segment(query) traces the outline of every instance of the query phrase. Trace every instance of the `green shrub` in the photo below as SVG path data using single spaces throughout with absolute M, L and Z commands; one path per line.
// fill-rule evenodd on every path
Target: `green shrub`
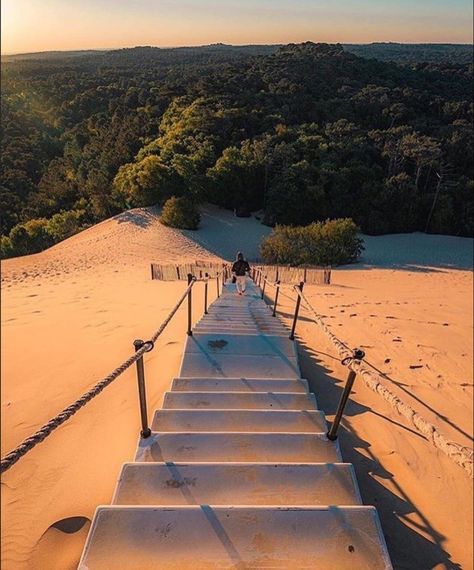
M 198 207 L 195 202 L 186 197 L 177 197 L 173 196 L 165 202 L 160 219 L 161 223 L 167 226 L 182 229 L 196 230 L 198 228 L 200 221 L 200 215 Z
M 81 229 L 80 220 L 82 213 L 75 210 L 63 211 L 54 215 L 50 218 L 46 227 L 47 231 L 54 241 L 55 243 L 63 240 L 75 234 Z
M 17 225 L 10 231 L 9 238 L 15 255 L 20 255 L 36 253 L 41 251 L 49 247 L 55 242 L 48 232 L 48 220 L 44 218 L 39 219 L 33 219 Z
M 11 257 L 13 257 L 15 254 L 14 250 L 11 244 L 10 238 L 6 236 L 2 235 L 0 238 L 0 257 L 1 259 L 5 259 Z
M 313 223 L 307 226 L 294 227 L 286 226 L 278 226 L 274 228 L 271 234 L 262 241 L 260 249 L 263 260 L 267 263 L 289 264 L 293 266 L 302 265 L 338 265 L 356 262 L 364 248 L 363 241 L 358 235 L 359 229 L 351 219 L 347 218 Z

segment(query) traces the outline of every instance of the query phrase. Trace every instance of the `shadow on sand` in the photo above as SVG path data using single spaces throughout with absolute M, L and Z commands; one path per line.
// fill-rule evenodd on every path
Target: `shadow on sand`
M 352 425 L 350 430 L 344 429 L 341 424 L 339 441 L 344 460 L 353 463 L 364 504 L 375 506 L 378 511 L 392 561 L 395 570 L 430 570 L 435 567 L 447 570 L 461 570 L 462 567 L 451 559 L 451 555 L 442 547 L 446 538 L 433 527 L 427 517 L 423 514 L 397 480 L 396 475 L 387 470 L 371 449 L 371 444 L 360 437 Z M 333 370 L 324 366 L 318 358 L 317 353 L 299 339 L 298 348 L 302 376 L 308 380 L 311 392 L 316 392 L 319 406 L 327 415 L 334 415 L 345 382 L 335 383 Z M 423 436 L 391 419 L 379 414 L 373 410 L 349 399 L 345 414 L 348 418 L 369 412 L 423 439 Z M 389 480 L 397 494 L 393 493 L 378 482 L 376 478 Z M 410 515 L 416 515 L 416 523 Z
M 152 225 L 159 217 L 159 212 L 158 208 L 146 208 L 148 209 L 132 210 L 126 211 L 116 216 L 115 219 L 119 224 L 126 223 L 133 224 L 144 229 Z

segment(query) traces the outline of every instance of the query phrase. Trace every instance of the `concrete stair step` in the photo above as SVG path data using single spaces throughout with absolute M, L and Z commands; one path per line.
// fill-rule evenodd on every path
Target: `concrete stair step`
M 215 334 L 219 333 L 246 334 L 270 334 L 273 336 L 282 336 L 288 338 L 290 333 L 284 329 L 267 329 L 264 327 L 224 327 L 217 325 L 216 326 L 210 325 L 198 325 L 193 329 L 194 333 Z
M 390 570 L 391 566 L 376 511 L 373 507 L 359 506 L 337 507 L 214 507 L 203 505 L 199 506 L 164 507 L 110 506 L 97 508 L 78 570 L 116 569 L 125 570 L 177 570 L 202 570 L 258 568 L 313 570 L 341 570 L 345 569 Z
M 220 322 L 212 321 L 201 321 L 197 323 L 196 322 L 196 326 L 215 327 L 218 331 L 222 332 L 226 329 L 239 328 L 243 328 L 248 327 L 260 329 L 266 329 L 270 331 L 274 329 L 279 331 L 282 330 L 289 330 L 281 324 L 269 323 L 245 323 L 237 321 Z
M 150 463 L 127 463 L 123 465 L 112 503 L 124 505 L 225 505 L 297 505 L 304 506 L 327 505 L 358 505 L 361 501 L 352 464 L 342 463 L 299 464 L 205 463 L 200 464 Z
M 212 328 L 218 332 L 225 333 L 230 332 L 234 329 L 252 329 L 258 331 L 253 334 L 258 334 L 260 328 L 254 323 L 250 323 L 230 322 L 226 323 L 209 321 L 202 321 L 198 323 L 197 322 L 194 330 L 197 328 Z
M 196 324 L 209 324 L 221 326 L 256 326 L 256 322 L 251 319 L 237 319 L 233 318 L 225 319 L 203 318 Z
M 215 313 L 210 312 L 209 314 L 203 316 L 202 319 L 230 320 L 246 319 L 250 320 L 259 319 L 271 319 L 278 323 L 277 317 L 273 317 L 270 311 L 259 312 L 254 311 L 252 312 L 248 311 L 242 312 L 241 311 L 237 312 L 221 312 L 219 311 Z
M 248 335 L 250 331 L 251 332 L 255 333 L 256 332 L 264 332 L 266 331 L 256 330 L 241 329 L 237 329 L 233 331 L 233 334 L 237 336 L 242 335 Z M 198 332 L 213 333 L 217 332 L 215 328 L 206 328 L 204 329 L 198 329 L 197 333 Z M 288 332 L 279 332 L 278 335 L 282 337 L 283 338 L 288 338 Z M 273 335 L 277 334 L 276 333 L 272 332 Z
M 222 326 L 229 325 L 252 326 L 256 326 L 256 322 L 254 319 L 247 317 L 242 317 L 223 319 L 207 318 L 207 317 L 200 320 L 195 324 L 210 324 Z
M 338 443 L 328 440 L 324 434 L 249 432 L 231 433 L 207 432 L 182 432 L 178 433 L 154 433 L 148 438 L 139 440 L 135 461 L 174 462 L 237 462 L 278 463 L 282 462 L 297 463 L 318 463 L 327 462 L 332 463 L 341 461 Z
M 268 310 L 268 306 L 261 298 L 261 296 L 257 297 L 247 295 L 242 297 L 230 295 L 228 296 L 222 297 L 211 305 L 208 310 L 211 311 L 260 311 Z
M 302 379 L 296 380 L 253 379 L 237 378 L 232 379 L 228 378 L 222 379 L 210 378 L 175 378 L 172 383 L 171 391 L 192 392 L 200 391 L 205 392 L 209 391 L 232 392 L 236 391 L 243 392 L 258 392 L 263 391 L 307 393 L 309 390 L 307 381 Z
M 284 328 L 282 324 L 274 321 L 258 321 L 260 322 L 246 320 L 248 321 L 240 320 L 233 319 L 231 320 L 204 319 L 195 324 L 197 325 L 208 325 L 223 327 L 254 327 L 259 326 L 257 327 L 275 328 L 279 329 Z
M 317 410 L 317 403 L 314 394 L 267 392 L 234 392 L 230 393 L 216 392 L 171 392 L 164 393 L 163 409 L 201 409 L 210 410 L 214 409 L 227 410 Z
M 278 355 L 273 356 L 267 355 L 251 355 L 253 356 L 204 353 L 185 353 L 179 375 L 185 377 L 226 377 L 230 378 L 238 376 L 260 378 L 297 378 L 301 376 L 296 356 L 283 359 Z M 248 335 L 234 333 L 234 339 Z
M 187 339 L 185 349 L 185 354 L 201 354 L 204 352 L 212 355 L 216 354 L 223 355 L 242 355 L 247 356 L 258 355 L 262 355 L 286 357 L 292 357 L 296 356 L 295 343 L 288 339 L 283 339 L 269 335 L 259 335 L 249 334 L 248 337 L 239 337 L 237 340 L 232 334 L 222 333 L 217 333 L 213 334 L 195 334 Z
M 208 310 L 208 315 L 222 316 L 229 315 L 235 315 L 239 314 L 246 315 L 260 315 L 264 316 L 270 314 L 270 306 L 261 304 L 262 305 L 246 306 L 232 306 L 234 307 L 226 306 L 216 306 L 212 305 Z
M 318 433 L 327 433 L 327 427 L 324 414 L 319 411 L 260 410 L 222 410 L 160 409 L 155 412 L 151 427 L 152 431 L 163 432 L 240 432 L 244 431 L 253 432 L 267 432 Z
M 219 315 L 223 316 L 228 315 L 266 315 L 270 314 L 270 306 L 262 304 L 249 306 L 247 305 L 243 306 L 241 305 L 242 301 L 238 301 L 237 305 L 231 306 L 216 306 L 212 305 L 208 312 L 209 315 Z
M 261 322 L 241 321 L 237 320 L 231 321 L 221 321 L 210 319 L 204 319 L 195 324 L 208 326 L 221 327 L 222 329 L 248 327 L 264 327 L 268 329 L 281 329 L 285 328 L 282 324 L 274 322 L 275 321 Z

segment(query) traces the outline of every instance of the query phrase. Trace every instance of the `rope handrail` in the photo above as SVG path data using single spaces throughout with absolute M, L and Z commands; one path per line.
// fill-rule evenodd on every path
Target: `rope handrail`
M 263 275 L 263 280 L 270 286 L 275 288 L 280 287 L 280 285 L 279 281 L 275 281 L 273 282 L 268 280 L 266 274 L 264 277 Z
M 303 308 L 307 310 L 313 318 L 313 322 L 322 328 L 338 351 L 341 358 L 350 369 L 361 376 L 366 386 L 383 398 L 401 415 L 408 419 L 415 428 L 419 432 L 438 449 L 459 465 L 472 477 L 474 468 L 474 450 L 450 440 L 433 425 L 391 391 L 384 384 L 382 375 L 374 370 L 369 370 L 362 361 L 353 358 L 353 351 L 342 341 L 336 337 L 313 307 L 302 290 L 295 285 L 294 289 L 303 302 Z
M 188 286 L 167 317 L 153 335 L 150 340 L 146 341 L 134 354 L 117 367 L 109 374 L 97 383 L 72 404 L 67 407 L 44 425 L 32 435 L 23 440 L 20 444 L 2 458 L 0 464 L 0 474 L 6 471 L 38 444 L 48 437 L 53 431 L 65 422 L 71 417 L 81 408 L 106 388 L 110 384 L 131 366 L 139 360 L 147 352 L 151 351 L 154 347 L 155 342 L 162 333 L 180 307 L 197 280 L 194 276 Z

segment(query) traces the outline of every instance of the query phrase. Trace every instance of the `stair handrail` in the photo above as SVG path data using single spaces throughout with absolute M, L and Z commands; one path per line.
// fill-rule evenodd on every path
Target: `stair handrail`
M 189 319 L 191 312 L 191 291 L 196 282 L 201 281 L 207 282 L 208 278 L 198 279 L 192 275 L 188 280 L 188 286 L 168 315 L 149 340 L 145 341 L 138 339 L 134 341 L 135 353 L 122 363 L 69 406 L 65 408 L 33 434 L 25 439 L 11 451 L 2 458 L 0 464 L 0 473 L 4 473 L 38 444 L 48 437 L 53 431 L 73 416 L 76 412 L 104 390 L 109 385 L 135 363 L 137 364 L 138 387 L 142 425 L 141 437 L 148 437 L 151 433 L 148 423 L 146 405 L 146 400 L 143 357 L 145 353 L 153 350 L 156 342 L 185 300 L 188 299 L 188 331 L 190 330 Z M 205 287 L 205 302 L 207 305 L 207 287 Z
M 341 357 L 341 363 L 349 367 L 349 374 L 338 407 L 334 421 L 327 435 L 331 439 L 336 439 L 339 425 L 354 382 L 357 374 L 360 374 L 366 386 L 379 395 L 386 401 L 401 415 L 408 419 L 415 428 L 421 434 L 438 449 L 460 466 L 472 477 L 474 472 L 474 449 L 450 440 L 422 416 L 385 386 L 384 381 L 384 376 L 368 362 L 364 361 L 365 353 L 358 348 L 352 349 L 333 334 L 322 318 L 316 311 L 303 292 L 303 288 L 301 284 L 292 286 L 297 295 L 296 299 L 282 292 L 278 287 L 278 292 L 296 303 L 292 331 L 289 338 L 293 338 L 300 307 L 309 312 L 313 323 L 319 325 L 329 338 L 338 351 Z M 253 279 L 256 285 L 259 286 L 259 276 L 262 272 L 261 268 L 256 268 L 253 274 Z
M 357 374 L 361 376 L 366 386 L 379 395 L 412 424 L 414 428 L 438 449 L 460 466 L 472 477 L 474 470 L 474 450 L 468 446 L 464 446 L 447 438 L 438 428 L 428 421 L 409 405 L 402 401 L 398 396 L 385 386 L 382 375 L 374 369 L 369 369 L 363 361 L 364 353 L 360 357 L 359 349 L 351 349 L 332 332 L 308 300 L 302 288 L 294 285 L 294 290 L 297 295 L 297 301 L 303 302 L 303 306 L 310 314 L 314 323 L 320 326 L 336 348 L 341 358 L 342 364 L 346 365 L 353 374 L 349 374 L 348 380 L 340 401 L 337 415 L 340 420 L 354 381 Z M 337 436 L 337 423 L 336 430 L 330 429 L 328 435 L 334 440 Z

